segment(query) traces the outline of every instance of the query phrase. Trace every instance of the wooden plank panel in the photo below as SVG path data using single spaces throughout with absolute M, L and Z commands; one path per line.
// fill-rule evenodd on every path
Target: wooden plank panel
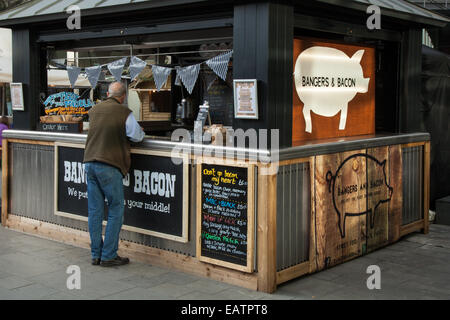
M 420 220 L 400 227 L 400 237 L 401 237 L 408 234 L 413 232 L 422 230 L 424 227 L 424 220 Z
M 402 224 L 402 215 L 403 197 L 402 174 L 402 170 L 403 166 L 402 161 L 402 153 L 400 144 L 395 146 L 389 146 L 389 183 L 393 190 L 393 195 L 392 199 L 389 203 L 389 207 L 388 210 L 389 214 L 388 219 L 389 228 L 388 235 L 388 239 L 389 243 L 397 241 L 400 237 L 400 227 Z
M 427 142 L 413 142 L 415 143 L 410 143 L 401 145 L 402 148 L 407 148 L 421 146 L 425 146 L 423 145 Z
M 281 271 L 277 273 L 277 284 L 280 284 L 296 278 L 306 274 L 310 272 L 310 265 L 309 261 L 304 263 L 300 264 Z
M 278 166 L 286 166 L 288 165 L 297 164 L 309 162 L 311 161 L 311 158 L 299 158 L 295 159 L 283 160 L 278 163 Z
M 315 243 L 316 261 L 311 260 L 311 271 L 317 271 L 340 263 L 374 250 L 398 239 L 400 235 L 400 229 L 402 209 L 402 180 L 401 146 L 375 148 L 367 150 L 360 150 L 329 155 L 315 156 L 314 166 L 312 212 L 313 220 L 311 236 L 311 242 Z
M 389 234 L 389 204 L 392 194 L 389 184 L 390 163 L 389 162 L 389 151 L 388 147 L 380 147 L 382 148 L 368 149 L 367 154 L 375 158 L 375 160 L 368 160 L 367 169 L 367 198 L 368 208 L 372 212 L 366 216 L 367 225 L 366 223 L 367 237 L 367 252 L 370 252 L 387 244 L 389 239 L 388 232 Z
M 350 152 L 316 157 L 314 182 L 315 186 L 315 208 L 316 222 L 315 226 L 316 240 L 317 268 L 320 270 L 337 264 L 360 255 L 366 238 L 361 235 L 361 224 L 365 223 L 364 218 L 354 214 L 366 211 L 366 201 L 363 199 L 365 192 L 354 186 L 360 186 L 366 178 L 366 164 L 363 158 L 347 159 L 358 154 L 364 154 L 366 150 L 359 150 Z
M 24 144 L 37 145 L 52 146 L 56 143 L 52 141 L 42 141 L 34 140 L 16 139 L 9 139 L 7 140 L 11 143 L 19 143 Z
M 258 175 L 258 191 L 257 236 L 257 257 L 258 279 L 258 290 L 270 293 L 275 292 L 277 283 L 276 254 L 276 207 L 277 199 L 276 195 L 277 175 Z M 261 173 L 261 168 L 257 171 Z
M 315 272 L 318 268 L 317 255 L 317 243 L 316 220 L 316 198 L 315 177 L 316 157 L 310 157 L 310 166 L 311 200 L 310 233 L 310 240 L 309 257 L 310 267 L 309 272 L 311 273 Z
M 343 177 L 336 176 L 335 192 L 334 197 L 336 201 L 336 205 L 341 215 L 341 221 L 342 231 L 345 231 L 345 235 L 338 244 L 341 248 L 342 256 L 338 258 L 338 262 L 344 262 L 364 254 L 367 246 L 367 240 L 366 236 L 367 228 L 367 214 L 363 214 L 368 210 L 367 197 L 367 191 L 362 187 L 367 181 L 367 158 L 359 156 L 351 158 L 355 153 L 351 154 L 343 153 L 340 159 L 339 165 L 342 166 L 338 174 Z M 341 184 L 341 189 L 349 188 L 355 190 L 353 193 L 349 193 L 345 195 L 339 196 L 339 179 Z M 365 154 L 365 151 L 361 150 L 355 154 Z M 337 246 L 334 250 L 340 250 Z

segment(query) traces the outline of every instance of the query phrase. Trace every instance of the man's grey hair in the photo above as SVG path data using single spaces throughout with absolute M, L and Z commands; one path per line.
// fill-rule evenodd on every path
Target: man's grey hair
M 126 88 L 124 84 L 120 82 L 114 82 L 109 85 L 108 92 L 110 97 L 117 97 L 119 98 L 123 96 L 126 92 Z

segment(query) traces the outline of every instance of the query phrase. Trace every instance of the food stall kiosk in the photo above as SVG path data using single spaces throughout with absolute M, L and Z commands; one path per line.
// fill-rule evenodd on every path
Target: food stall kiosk
M 229 1 L 179 1 L 163 2 L 145 1 L 124 5 L 112 0 L 99 7 L 89 4 L 82 8 L 83 29 L 64 30 L 67 14 L 59 6 L 43 7 L 38 0 L 26 10 L 2 13 L 0 25 L 13 28 L 14 81 L 23 83 L 24 111 L 14 111 L 14 130 L 4 131 L 2 163 L 2 226 L 88 248 L 86 183 L 82 161 L 86 133 L 60 133 L 35 130 L 43 111 L 38 98 L 47 88 L 46 75 L 49 53 L 58 50 L 86 51 L 95 56 L 96 51 L 111 51 L 110 62 L 125 54 L 120 46 L 131 48 L 130 56 L 141 56 L 149 64 L 171 67 L 169 107 L 174 125 L 162 136 L 146 136 L 143 142 L 132 146 L 132 162 L 130 172 L 124 179 L 126 207 L 119 253 L 134 259 L 264 292 L 274 292 L 280 283 L 331 267 L 395 242 L 408 233 L 417 231 L 428 232 L 430 135 L 407 126 L 418 110 L 420 80 L 417 65 L 420 60 L 421 29 L 424 25 L 440 27 L 448 23 L 447 19 L 405 3 L 382 8 L 383 29 L 367 30 L 367 1 L 349 1 L 344 4 L 325 0 L 296 3 L 271 1 L 236 3 Z M 185 123 L 181 128 L 175 122 L 177 105 L 184 98 L 192 99 L 195 114 L 201 113 L 204 99 L 213 102 L 208 109 L 213 123 L 220 124 L 235 134 L 209 143 L 192 137 L 199 131 Z M 226 76 L 214 82 L 182 79 L 182 87 L 176 85 L 178 68 L 187 68 L 231 50 L 233 55 L 226 63 Z M 203 65 L 197 73 L 211 75 L 211 71 Z

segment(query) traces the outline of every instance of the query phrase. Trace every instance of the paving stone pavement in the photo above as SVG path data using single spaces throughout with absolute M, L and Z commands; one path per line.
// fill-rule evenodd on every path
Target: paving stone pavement
M 305 276 L 280 285 L 274 295 L 245 289 L 235 286 L 134 261 L 126 266 L 107 268 L 91 265 L 89 250 L 29 235 L 0 227 L 0 300 L 22 299 L 39 300 L 89 300 L 93 299 L 122 300 L 252 300 L 302 300 L 325 299 L 329 300 L 368 299 L 450 299 L 450 226 L 431 224 L 429 234 L 414 233 L 405 237 L 399 242 L 356 259 L 315 274 Z M 381 270 L 381 290 L 369 290 L 366 283 L 369 276 L 366 272 L 368 265 L 378 265 Z M 70 290 L 66 287 L 69 275 L 66 271 L 69 265 L 76 265 L 80 267 L 81 275 L 81 288 Z

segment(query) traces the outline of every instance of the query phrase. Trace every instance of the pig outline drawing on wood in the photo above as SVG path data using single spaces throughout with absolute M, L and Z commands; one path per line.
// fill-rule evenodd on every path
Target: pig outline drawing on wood
M 359 50 L 350 58 L 343 51 L 333 48 L 318 46 L 314 46 L 303 51 L 297 58 L 295 66 L 294 77 L 296 90 L 300 100 L 304 103 L 303 112 L 305 123 L 305 131 L 311 134 L 312 130 L 311 111 L 318 115 L 329 117 L 333 117 L 341 110 L 339 130 L 344 130 L 347 122 L 348 103 L 353 100 L 357 93 L 366 93 L 368 90 L 370 78 L 364 78 L 363 72 L 360 63 L 365 51 L 364 49 Z M 302 76 L 328 77 L 328 85 L 324 88 L 305 88 L 302 84 Z M 344 78 L 349 77 L 356 79 L 356 87 L 352 88 L 336 88 L 335 77 L 340 77 Z M 330 88 L 339 89 L 330 93 Z
M 392 199 L 393 192 L 393 188 L 389 185 L 387 181 L 386 171 L 386 160 L 380 161 L 374 157 L 368 154 L 361 153 L 357 153 L 346 158 L 340 165 L 336 171 L 334 176 L 330 170 L 326 174 L 326 179 L 329 188 L 329 192 L 332 193 L 333 205 L 337 215 L 338 215 L 338 225 L 340 232 L 341 238 L 345 238 L 345 228 L 347 215 L 351 217 L 364 215 L 368 214 L 369 216 L 370 228 L 373 229 L 375 224 L 375 215 L 378 208 L 380 204 L 388 202 Z M 338 174 L 345 164 L 351 160 L 358 157 L 366 158 L 366 168 L 368 165 L 368 161 L 374 161 L 376 166 L 382 167 L 383 173 L 383 179 L 384 184 L 388 189 L 388 199 L 382 199 L 378 201 L 374 208 L 367 208 L 367 210 L 362 212 L 347 212 L 343 213 L 338 209 L 336 204 L 335 189 L 335 185 Z M 369 188 L 367 185 L 366 192 L 368 192 Z M 367 193 L 366 196 L 367 199 Z

